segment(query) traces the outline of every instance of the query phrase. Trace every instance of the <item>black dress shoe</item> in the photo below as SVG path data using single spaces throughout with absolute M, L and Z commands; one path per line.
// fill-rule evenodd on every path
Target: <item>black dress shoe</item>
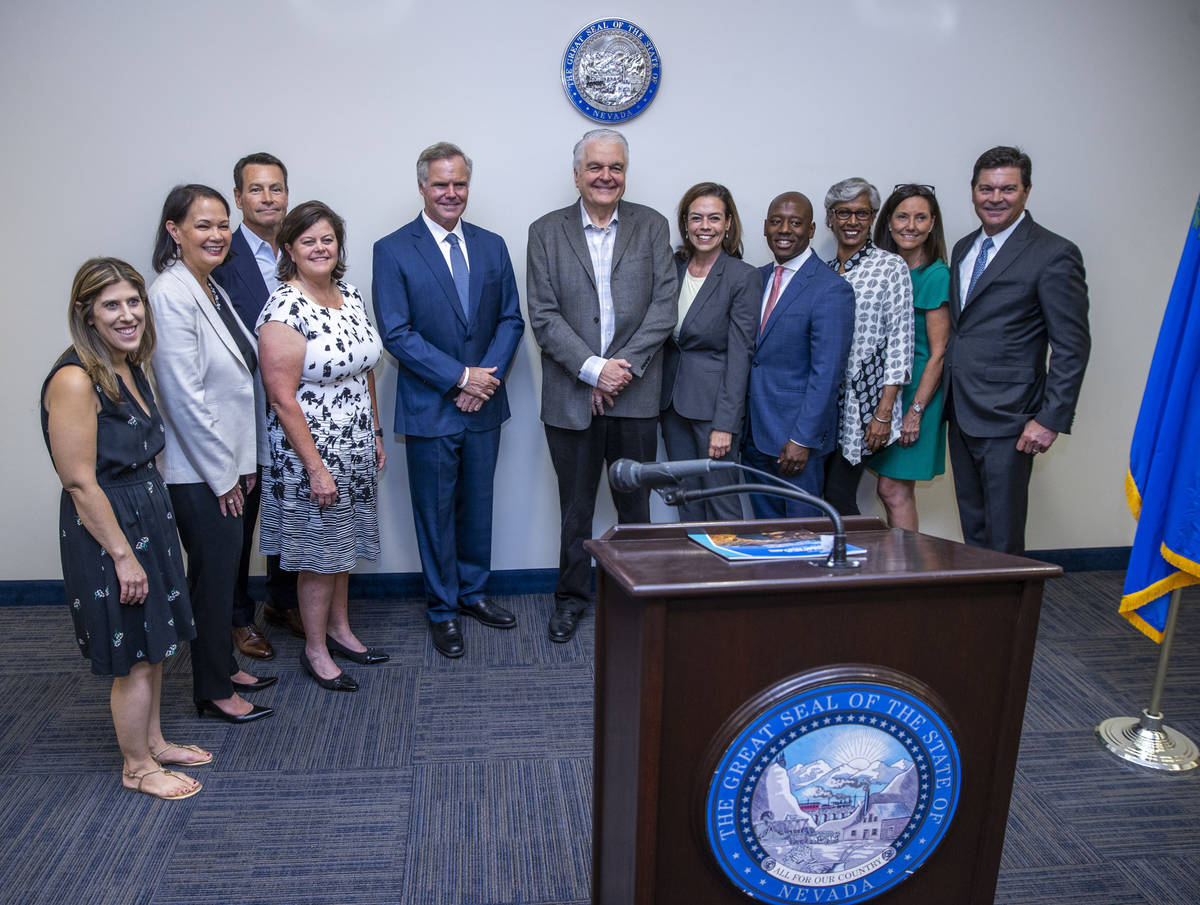
M 366 665 L 372 665 L 385 662 L 390 659 L 390 655 L 376 648 L 368 648 L 364 651 L 355 651 L 347 648 L 332 637 L 326 635 L 326 646 L 331 654 L 338 654 L 358 663 Z
M 278 676 L 268 676 L 264 677 L 260 677 L 253 683 L 242 683 L 235 681 L 232 682 L 235 691 L 243 693 L 260 691 L 273 685 L 278 681 Z
M 271 716 L 274 712 L 273 708 L 262 707 L 254 704 L 248 713 L 240 715 L 231 714 L 221 710 L 212 700 L 207 701 L 195 701 L 198 716 L 209 715 L 217 717 L 231 723 L 240 724 Z
M 304 651 L 300 652 L 299 659 L 301 664 L 311 677 L 323 688 L 330 690 L 350 692 L 356 692 L 359 688 L 358 683 L 344 671 L 331 679 L 325 679 L 315 672 Z
M 575 634 L 579 624 L 580 614 L 557 606 L 549 621 L 548 634 L 551 641 L 559 643 L 569 642 Z
M 481 599 L 477 604 L 461 604 L 458 611 L 463 615 L 468 616 L 489 627 L 504 629 L 509 629 L 515 627 L 517 623 L 516 617 L 508 610 L 486 599 Z
M 464 655 L 465 649 L 460 627 L 457 619 L 453 618 L 445 621 L 430 623 L 430 627 L 433 643 L 438 652 L 448 658 L 458 658 Z

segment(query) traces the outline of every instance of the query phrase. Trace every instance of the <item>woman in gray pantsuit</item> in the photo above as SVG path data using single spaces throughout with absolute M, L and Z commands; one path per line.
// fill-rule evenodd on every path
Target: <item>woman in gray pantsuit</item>
M 661 425 L 668 458 L 675 460 L 707 458 L 737 462 L 739 435 L 742 431 L 749 369 L 755 346 L 763 286 L 761 274 L 742 260 L 741 224 L 732 196 L 724 186 L 706 181 L 688 189 L 678 207 L 678 224 L 683 241 L 675 257 L 680 287 L 677 324 L 665 347 Z M 741 498 L 733 495 L 680 505 L 679 514 L 682 521 L 722 521 L 742 518 Z M 725 471 L 703 476 L 702 486 L 713 487 L 735 482 L 735 472 Z

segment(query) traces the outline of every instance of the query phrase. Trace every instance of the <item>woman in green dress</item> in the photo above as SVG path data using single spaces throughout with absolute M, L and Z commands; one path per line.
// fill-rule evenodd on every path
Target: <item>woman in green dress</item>
M 915 312 L 915 347 L 911 383 L 903 390 L 902 403 L 904 413 L 899 441 L 871 456 L 869 468 L 878 475 L 877 493 L 885 508 L 889 526 L 915 531 L 919 528 L 915 497 L 915 481 L 930 479 L 945 472 L 946 426 L 942 418 L 943 396 L 941 385 L 944 356 L 950 329 L 949 300 L 949 271 L 940 211 L 932 186 L 906 184 L 897 186 L 882 208 L 875 227 L 874 242 L 879 248 L 902 255 L 911 271 Z

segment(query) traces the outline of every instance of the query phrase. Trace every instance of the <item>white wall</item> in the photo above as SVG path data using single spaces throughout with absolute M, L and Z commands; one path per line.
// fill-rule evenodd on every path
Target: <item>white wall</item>
M 1200 12 L 1193 0 L 1012 0 L 1002 5 L 946 0 L 730 3 L 725 0 L 624 0 L 615 7 L 544 0 L 435 4 L 408 0 L 245 2 L 88 4 L 7 0 L 0 9 L 0 120 L 4 128 L 2 246 L 11 260 L 2 302 L 10 389 L 3 400 L 5 431 L 0 580 L 59 577 L 56 531 L 58 485 L 41 444 L 36 401 L 42 377 L 67 341 L 65 310 L 70 281 L 81 260 L 98 253 L 125 257 L 147 275 L 156 216 L 171 184 L 196 180 L 231 194 L 231 164 L 247 151 L 270 150 L 289 164 L 292 203 L 319 197 L 347 217 L 351 281 L 368 290 L 372 243 L 418 211 L 413 163 L 420 148 L 440 138 L 460 143 L 477 163 L 467 218 L 505 235 L 523 288 L 526 228 L 534 218 L 573 199 L 570 146 L 591 124 L 568 103 L 559 81 L 560 55 L 576 28 L 615 13 L 638 23 L 657 42 L 663 63 L 663 85 L 650 109 L 624 128 L 632 147 L 628 195 L 669 215 L 686 187 L 711 178 L 731 187 L 748 227 L 747 260 L 760 264 L 769 258 L 758 227 L 770 197 L 785 189 L 801 189 L 818 203 L 832 181 L 864 175 L 886 192 L 898 181 L 936 184 L 951 242 L 975 225 L 969 201 L 969 170 L 979 152 L 998 143 L 1020 143 L 1034 158 L 1033 216 L 1081 245 L 1088 269 L 1095 346 L 1073 433 L 1034 467 L 1028 540 L 1030 548 L 1126 545 L 1133 536 L 1121 489 L 1128 445 L 1156 332 L 1200 183 L 1197 167 Z M 557 501 L 538 415 L 536 347 L 528 334 L 509 381 L 514 416 L 504 429 L 497 481 L 495 567 L 502 569 L 553 567 L 557 561 Z M 388 438 L 390 460 L 381 488 L 384 572 L 418 570 L 402 447 Z M 949 476 L 918 488 L 924 531 L 959 536 Z M 389 426 L 395 368 L 389 363 L 378 375 Z M 596 528 L 612 524 L 612 507 L 603 493 Z M 815 243 L 827 257 L 833 241 L 822 226 Z M 874 506 L 869 476 L 860 498 Z

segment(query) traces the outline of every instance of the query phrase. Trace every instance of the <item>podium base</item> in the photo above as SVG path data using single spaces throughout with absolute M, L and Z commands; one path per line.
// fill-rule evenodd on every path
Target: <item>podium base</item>
M 1116 717 L 1105 720 L 1095 728 L 1095 733 L 1100 743 L 1116 757 L 1152 770 L 1168 772 L 1185 772 L 1200 766 L 1200 750 L 1191 739 L 1164 724 L 1162 714 L 1152 714 L 1144 710 L 1140 718 Z

